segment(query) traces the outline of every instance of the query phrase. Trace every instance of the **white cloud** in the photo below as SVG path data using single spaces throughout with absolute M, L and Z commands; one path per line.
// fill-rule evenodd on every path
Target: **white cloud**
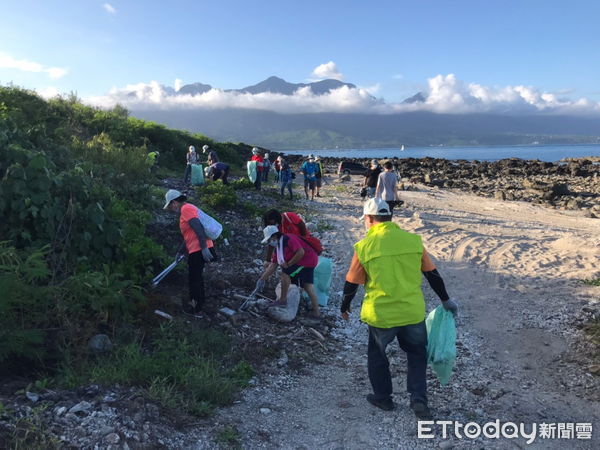
M 451 114 L 474 113 L 480 112 L 510 114 L 563 114 L 600 115 L 600 103 L 584 98 L 574 100 L 561 98 L 553 93 L 544 92 L 530 86 L 515 86 L 493 87 L 461 81 L 453 74 L 435 76 L 428 80 L 428 87 L 425 91 L 426 101 L 411 104 L 389 103 L 373 96 L 379 89 L 379 85 L 353 88 L 343 86 L 322 95 L 315 95 L 308 86 L 299 89 L 292 95 L 269 93 L 250 94 L 213 89 L 205 93 L 196 95 L 175 95 L 172 88 L 162 86 L 155 81 L 127 86 L 121 89 L 114 88 L 106 95 L 86 99 L 89 103 L 108 109 L 118 103 L 134 111 L 153 109 L 173 110 L 182 109 L 210 109 L 231 108 L 267 110 L 283 113 L 316 113 L 320 112 L 388 114 L 415 111 L 426 111 Z
M 179 91 L 183 85 L 183 81 L 181 79 L 177 78 L 176 78 L 174 83 L 174 87 L 175 91 Z
M 339 71 L 336 65 L 332 60 L 328 62 L 320 65 L 315 68 L 312 73 L 312 76 L 318 80 L 326 79 L 330 79 L 343 80 L 343 75 Z
M 57 88 L 53 86 L 50 86 L 45 88 L 37 90 L 38 94 L 42 97 L 48 99 L 54 97 L 59 96 L 60 92 Z
M 0 52 L 0 68 L 14 69 L 25 72 L 44 73 L 48 74 L 50 78 L 56 79 L 62 77 L 68 73 L 68 69 L 57 67 L 47 67 L 39 63 L 22 59 L 21 60 L 13 58 L 10 54 L 4 52 Z
M 404 79 L 404 76 L 401 74 L 395 74 L 391 77 L 396 80 L 400 80 Z
M 102 5 L 105 11 L 112 15 L 115 15 L 117 12 L 116 8 L 109 3 L 105 3 Z

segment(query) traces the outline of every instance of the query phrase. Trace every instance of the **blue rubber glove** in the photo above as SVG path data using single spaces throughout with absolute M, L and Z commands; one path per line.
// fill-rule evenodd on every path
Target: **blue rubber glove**
M 444 309 L 451 312 L 455 316 L 457 316 L 458 312 L 458 305 L 456 301 L 452 299 L 448 299 L 447 301 L 442 301 L 442 305 Z

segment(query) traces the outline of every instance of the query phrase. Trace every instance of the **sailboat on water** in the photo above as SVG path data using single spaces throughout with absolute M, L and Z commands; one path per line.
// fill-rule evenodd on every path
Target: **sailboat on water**
M 401 151 L 405 151 L 405 147 L 404 144 L 402 144 L 400 150 Z

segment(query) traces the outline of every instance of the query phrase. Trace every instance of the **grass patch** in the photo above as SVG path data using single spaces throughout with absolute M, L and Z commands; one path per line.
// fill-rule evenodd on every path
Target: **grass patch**
M 583 329 L 585 333 L 589 338 L 595 345 L 600 347 L 600 318 L 596 318 L 585 325 Z
M 600 278 L 596 278 L 598 279 L 581 280 L 584 284 L 594 286 L 600 286 Z
M 64 367 L 62 374 L 63 381 L 68 385 L 75 386 L 87 382 L 106 384 L 118 384 L 139 386 L 144 388 L 149 398 L 166 408 L 180 410 L 196 416 L 207 416 L 213 407 L 229 404 L 238 390 L 245 386 L 254 373 L 251 367 L 245 362 L 240 362 L 234 365 L 230 339 L 227 335 L 215 330 L 193 328 L 181 322 L 173 322 L 160 327 L 156 335 L 149 339 L 146 345 L 139 339 L 120 346 L 111 354 L 78 367 Z
M 222 428 L 217 434 L 216 441 L 222 446 L 226 448 L 230 448 L 237 449 L 241 448 L 240 439 L 241 435 L 235 426 L 228 425 Z
M 1 442 L 7 446 L 2 448 L 18 450 L 51 450 L 60 448 L 60 442 L 57 438 L 52 436 L 43 419 L 43 414 L 46 408 L 45 406 L 41 406 L 30 409 L 27 416 L 18 418 L 14 421 L 9 419 L 12 424 L 11 430 L 6 437 L 8 442 Z

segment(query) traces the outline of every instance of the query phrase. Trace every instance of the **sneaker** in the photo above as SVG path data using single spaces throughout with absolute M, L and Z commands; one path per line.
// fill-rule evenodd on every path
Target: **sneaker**
M 392 411 L 394 408 L 394 404 L 392 400 L 391 399 L 383 400 L 377 399 L 374 394 L 368 394 L 366 397 L 367 401 L 373 405 L 385 411 Z
M 205 317 L 203 313 L 200 311 L 194 311 L 189 309 L 185 309 L 184 307 L 183 312 L 184 314 L 194 318 L 201 319 Z
M 432 417 L 431 412 L 429 408 L 426 403 L 420 402 L 413 402 L 415 403 L 411 403 L 411 408 L 415 414 L 415 415 L 418 419 L 425 420 L 430 420 Z

